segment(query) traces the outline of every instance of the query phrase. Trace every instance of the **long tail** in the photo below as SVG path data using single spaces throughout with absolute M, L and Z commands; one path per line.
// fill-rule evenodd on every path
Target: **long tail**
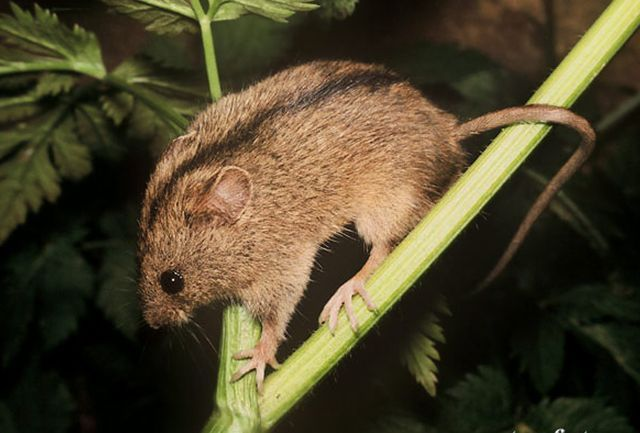
M 548 205 L 554 196 L 562 186 L 581 166 L 593 150 L 596 136 L 595 132 L 588 121 L 582 117 L 564 108 L 548 105 L 539 104 L 508 108 L 490 113 L 461 124 L 457 130 L 457 135 L 462 139 L 482 132 L 516 123 L 535 123 L 546 122 L 564 125 L 573 129 L 581 135 L 582 140 L 578 148 L 558 171 L 532 205 L 503 254 L 493 269 L 479 286 L 477 290 L 481 290 L 490 284 L 504 269 L 513 257 L 526 237 L 535 221 Z

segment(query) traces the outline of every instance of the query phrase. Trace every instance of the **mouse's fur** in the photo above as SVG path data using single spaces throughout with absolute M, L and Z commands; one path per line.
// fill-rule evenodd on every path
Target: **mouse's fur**
M 422 218 L 465 164 L 464 152 L 451 135 L 457 119 L 427 102 L 415 88 L 382 67 L 343 62 L 315 62 L 283 71 L 243 91 L 224 97 L 198 116 L 184 136 L 177 139 L 166 149 L 148 184 L 140 222 L 141 290 L 146 319 L 155 326 L 187 320 L 195 307 L 220 298 L 241 300 L 258 318 L 282 321 L 281 333 L 305 287 L 318 247 L 352 220 L 367 243 L 376 241 L 395 244 Z M 245 212 L 235 224 L 212 224 L 188 221 L 188 203 L 204 184 L 211 181 L 224 166 L 238 166 L 249 172 L 254 191 Z M 168 295 L 158 288 L 158 274 L 169 268 L 179 268 L 185 276 L 185 290 L 177 295 Z
M 284 335 L 286 325 L 308 282 L 316 253 L 321 244 L 352 221 L 361 237 L 379 251 L 389 251 L 421 220 L 465 166 L 465 153 L 458 142 L 465 136 L 483 128 L 474 124 L 460 135 L 456 118 L 431 104 L 411 85 L 383 67 L 347 62 L 315 62 L 287 69 L 238 93 L 225 96 L 198 116 L 185 134 L 168 145 L 148 183 L 140 221 L 141 296 L 146 320 L 153 327 L 187 322 L 196 307 L 221 299 L 241 301 L 263 324 L 263 340 L 268 332 L 274 342 L 273 352 Z M 176 294 L 167 294 L 160 288 L 159 275 L 170 268 L 184 276 L 184 290 Z

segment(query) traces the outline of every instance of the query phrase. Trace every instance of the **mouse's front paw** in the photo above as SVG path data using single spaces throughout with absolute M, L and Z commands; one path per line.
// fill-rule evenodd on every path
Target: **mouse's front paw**
M 250 359 L 246 363 L 235 372 L 231 379 L 232 383 L 238 380 L 246 374 L 253 370 L 256 370 L 256 380 L 258 393 L 262 394 L 265 370 L 267 364 L 276 369 L 280 367 L 280 365 L 276 359 L 274 351 L 264 347 L 265 345 L 260 342 L 254 348 L 238 352 L 232 356 L 234 360 Z
M 360 279 L 356 278 L 352 278 L 341 286 L 326 304 L 319 318 L 319 323 L 322 324 L 328 321 L 328 327 L 333 335 L 337 326 L 339 312 L 343 305 L 353 331 L 356 332 L 358 328 L 358 322 L 353 311 L 352 302 L 352 297 L 357 294 L 361 296 L 370 311 L 375 311 L 375 306 L 364 287 L 364 282 Z

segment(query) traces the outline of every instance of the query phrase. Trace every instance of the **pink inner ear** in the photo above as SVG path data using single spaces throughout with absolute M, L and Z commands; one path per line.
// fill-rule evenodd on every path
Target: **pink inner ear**
M 224 167 L 221 171 L 212 190 L 209 194 L 206 204 L 209 209 L 221 214 L 227 221 L 234 222 L 239 218 L 246 207 L 251 197 L 252 186 L 250 176 L 245 170 L 233 166 L 229 167 Z

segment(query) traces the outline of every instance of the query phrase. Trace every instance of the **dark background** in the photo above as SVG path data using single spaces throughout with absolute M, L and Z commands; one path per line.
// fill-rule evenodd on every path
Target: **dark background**
M 590 232 L 561 203 L 545 213 L 506 273 L 488 290 L 474 297 L 469 294 L 494 263 L 540 188 L 521 170 L 417 285 L 363 342 L 283 421 L 276 431 L 430 431 L 428 425 L 438 424 L 438 431 L 458 431 L 454 421 L 446 421 L 447 404 L 455 406 L 455 395 L 443 393 L 483 364 L 502 370 L 511 383 L 514 424 L 545 398 L 597 398 L 636 428 L 640 425 L 637 412 L 640 371 L 638 296 L 638 218 L 640 210 L 638 131 L 639 110 L 633 109 L 599 134 L 598 147 L 591 160 L 564 191 L 590 223 Z M 0 425 L 20 432 L 199 431 L 212 410 L 221 305 L 201 312 L 192 333 L 152 332 L 138 318 L 135 303 L 135 219 L 144 185 L 158 151 L 166 142 L 160 134 L 143 139 L 126 137 L 127 120 L 118 126 L 125 150 L 117 160 L 96 157 L 92 174 L 78 182 L 64 182 L 61 198 L 30 217 L 0 248 L 1 314 L 8 324 L 16 314 L 23 319 L 16 329 L 4 323 L 1 347 L 4 354 L 0 384 Z M 295 16 L 288 26 L 252 17 L 215 26 L 223 90 L 228 93 L 283 67 L 310 59 L 341 58 L 384 63 L 400 71 L 442 107 L 465 118 L 525 101 L 607 5 L 605 1 L 405 1 L 361 0 L 353 15 L 338 20 L 317 12 Z M 162 50 L 190 68 L 187 80 L 205 86 L 198 36 L 157 38 L 132 19 L 111 13 L 98 1 L 44 1 L 39 4 L 56 12 L 65 23 L 77 23 L 97 34 L 109 69 L 140 53 L 157 57 Z M 315 329 L 319 312 L 334 289 L 356 272 L 366 257 L 364 246 L 353 236 L 344 236 L 329 244 L 330 251 L 321 253 L 307 293 L 289 327 L 290 336 L 278 354 L 282 361 Z M 640 88 L 640 42 L 635 35 L 574 107 L 597 126 Z M 438 399 L 430 397 L 405 368 L 400 358 L 421 317 L 428 313 L 438 293 L 445 296 L 453 315 L 441 317 L 447 344 L 438 346 L 441 355 Z M 91 271 L 81 300 L 69 307 L 63 302 L 65 279 L 47 273 L 75 273 L 52 264 L 22 286 L 20 280 L 48 247 L 56 254 L 76 253 Z M 549 178 L 567 157 L 578 139 L 568 131 L 554 131 L 525 165 Z M 615 309 L 585 319 L 580 310 L 587 301 L 608 302 L 608 296 L 633 311 L 621 319 Z M 559 373 L 549 386 L 535 383 L 558 351 L 544 346 L 556 341 L 562 333 Z M 606 345 L 579 329 L 575 323 L 626 329 Z M 575 294 L 559 308 L 549 299 L 582 287 L 593 288 L 584 302 Z M 470 161 L 492 137 L 488 134 L 468 143 Z M 59 326 L 63 335 L 49 346 L 40 329 Z M 29 308 L 24 310 L 24 289 L 35 292 Z M 66 328 L 57 321 L 64 319 L 68 307 L 73 318 Z M 408 423 L 395 425 L 398 412 Z M 206 91 L 193 105 L 206 102 Z M 31 9 L 32 2 L 22 1 L 17 3 Z

